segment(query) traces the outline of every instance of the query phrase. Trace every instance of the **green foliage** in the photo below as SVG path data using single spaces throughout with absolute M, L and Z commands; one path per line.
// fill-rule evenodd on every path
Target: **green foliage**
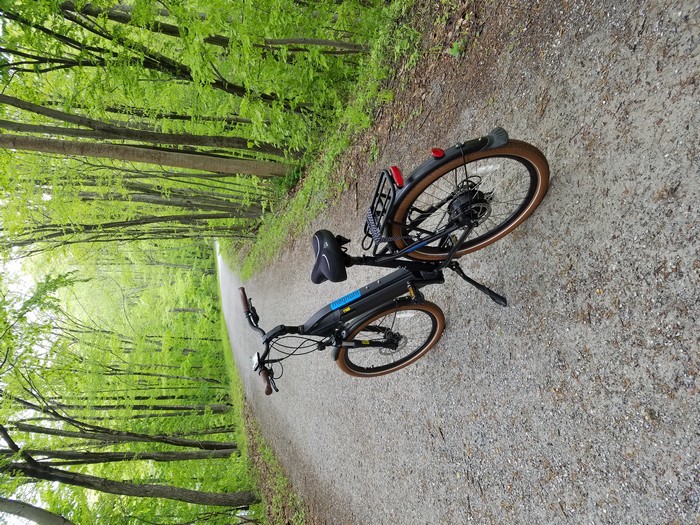
M 253 420 L 248 422 L 249 448 L 254 456 L 255 475 L 262 497 L 261 508 L 255 514 L 265 518 L 266 523 L 273 525 L 291 524 L 296 525 L 304 525 L 306 521 L 306 507 L 302 497 L 294 491 L 289 479 L 274 453 L 265 440 L 256 422 Z
M 173 242 L 156 245 L 145 243 L 97 252 L 72 252 L 58 269 L 54 260 L 50 267 L 64 272 L 58 277 L 48 277 L 26 299 L 12 298 L 7 290 L 2 296 L 5 305 L 14 304 L 15 308 L 2 308 L 9 324 L 12 312 L 33 312 L 48 328 L 32 339 L 34 358 L 12 359 L 13 368 L 3 368 L 0 422 L 9 427 L 14 438 L 26 450 L 92 450 L 92 446 L 84 440 L 40 434 L 13 428 L 18 419 L 26 419 L 32 412 L 18 398 L 92 425 L 149 435 L 166 435 L 235 443 L 240 451 L 245 444 L 239 409 L 231 400 L 228 370 L 221 358 L 227 344 L 222 340 L 218 291 L 213 250 L 206 244 L 183 247 Z M 79 523 L 138 523 L 145 519 L 166 523 L 173 515 L 184 521 L 207 518 L 208 523 L 235 523 L 235 512 L 166 500 L 149 501 L 100 493 L 88 493 L 83 489 L 40 482 L 32 490 L 16 484 L 3 484 L 3 495 L 19 494 L 27 500 L 39 498 L 52 510 Z M 252 489 L 253 484 L 245 454 L 235 453 L 228 458 L 162 462 L 136 461 L 58 467 L 111 479 L 163 484 L 206 491 L 227 493 Z M 100 452 L 153 452 L 183 449 L 156 442 L 117 442 L 94 449 Z M 42 417 L 53 419 L 53 423 L 37 423 L 73 431 L 79 429 L 46 411 Z M 31 270 L 40 274 L 44 262 L 34 258 Z M 14 339 L 26 339 L 28 331 L 24 326 Z M 224 432 L 208 433 L 220 427 Z
M 2 355 L 10 365 L 3 367 L 0 421 L 25 449 L 131 452 L 140 454 L 173 450 L 165 443 L 114 442 L 107 444 L 20 430 L 14 426 L 24 417 L 47 418 L 46 425 L 71 431 L 96 425 L 142 434 L 163 434 L 237 443 L 239 452 L 226 459 L 159 462 L 144 459 L 91 465 L 65 465 L 61 468 L 107 478 L 165 484 L 211 492 L 237 492 L 254 487 L 242 424 L 244 403 L 240 385 L 229 377 L 234 365 L 220 357 L 229 353 L 222 331 L 210 238 L 243 239 L 258 231 L 261 217 L 284 219 L 265 222 L 247 265 L 248 272 L 332 201 L 347 181 L 337 159 L 356 134 L 371 125 L 373 112 L 394 95 L 381 84 L 391 73 L 391 60 L 414 51 L 417 34 L 407 26 L 393 22 L 406 14 L 411 1 L 384 2 L 360 0 L 299 2 L 293 0 L 156 2 L 152 0 L 131 0 L 124 11 L 117 0 L 75 2 L 80 14 L 53 0 L 3 0 L 0 69 L 3 96 L 64 113 L 58 116 L 8 103 L 0 104 L 0 119 L 25 127 L 2 129 L 3 135 L 51 137 L 88 144 L 133 145 L 143 150 L 187 152 L 208 160 L 222 157 L 288 165 L 287 175 L 272 180 L 210 172 L 205 161 L 197 171 L 134 163 L 3 150 L 0 155 L 0 254 L 25 260 L 24 270 L 43 284 L 19 297 L 5 285 L 2 295 Z M 49 509 L 81 523 L 237 523 L 235 514 L 180 502 L 123 497 L 41 482 L 27 486 L 21 478 L 2 479 L 2 494 L 45 503 Z M 276 470 L 270 507 L 281 507 L 290 487 Z M 257 440 L 267 464 L 274 465 L 274 456 Z M 277 203 L 287 192 L 296 196 L 281 209 Z M 304 522 L 302 504 L 290 521 Z M 228 427 L 225 433 L 207 434 L 217 427 Z
M 465 39 L 455 41 L 447 51 L 448 54 L 456 58 L 460 58 L 464 54 L 466 47 L 466 40 Z
M 23 361 L 28 364 L 36 361 L 36 347 L 40 345 L 50 331 L 50 327 L 47 315 L 58 310 L 59 304 L 55 293 L 65 287 L 75 284 L 78 280 L 73 275 L 73 271 L 55 276 L 49 275 L 36 285 L 33 291 L 29 292 L 18 288 L 26 285 L 26 283 L 6 283 L 0 274 L 0 380 L 8 371 L 12 371 L 17 364 Z
M 167 170 L 117 161 L 82 160 L 9 151 L 0 156 L 0 221 L 4 235 L 0 237 L 0 250 L 18 250 L 25 256 L 77 242 L 106 243 L 148 238 L 183 238 L 194 237 L 247 238 L 256 231 L 261 213 L 270 211 L 278 198 L 296 184 L 304 167 L 329 154 L 321 148 L 326 130 L 340 127 L 347 136 L 370 125 L 372 109 L 393 96 L 378 86 L 388 72 L 386 56 L 405 52 L 414 36 L 406 26 L 393 27 L 391 21 L 405 12 L 410 2 L 383 3 L 326 0 L 310 3 L 281 0 L 253 2 L 200 1 L 168 4 L 167 14 L 157 3 L 146 0 L 134 2 L 130 12 L 117 7 L 117 0 L 79 4 L 75 10 L 50 0 L 8 0 L 2 4 L 4 28 L 0 38 L 4 51 L 4 95 L 69 115 L 71 120 L 5 104 L 0 106 L 4 119 L 24 125 L 43 126 L 43 136 L 83 134 L 80 143 L 140 144 L 141 150 L 156 152 L 164 147 L 152 133 L 169 134 L 169 151 L 194 151 L 203 159 L 208 155 L 290 164 L 287 176 L 271 184 L 251 177 L 212 178 L 211 174 Z M 235 146 L 201 146 L 203 139 L 240 140 Z
M 240 266 L 242 278 L 247 278 L 274 257 L 280 246 L 284 246 L 288 238 L 301 232 L 320 212 L 333 203 L 339 194 L 347 185 L 346 174 L 338 162 L 341 153 L 348 148 L 354 136 L 369 127 L 372 122 L 372 116 L 381 105 L 392 100 L 394 94 L 383 88 L 383 81 L 389 76 L 389 67 L 397 59 L 393 53 L 404 55 L 410 49 L 414 49 L 419 35 L 416 31 L 404 24 L 395 25 L 389 24 L 377 31 L 365 65 L 360 71 L 355 92 L 344 110 L 338 113 L 338 127 L 324 136 L 325 146 L 314 158 L 314 163 L 307 167 L 304 177 L 290 198 L 283 203 L 283 207 L 272 211 L 265 216 L 254 243 L 243 244 L 239 242 L 223 246 L 224 252 L 237 251 L 240 259 L 232 261 L 234 265 Z M 397 20 L 413 2 L 407 1 L 392 3 L 387 9 L 388 20 Z
M 228 116 L 234 114 L 252 121 L 245 130 L 251 139 L 282 143 L 291 148 L 306 148 L 310 132 L 340 108 L 350 91 L 348 83 L 356 79 L 358 65 L 364 58 L 357 53 L 368 46 L 374 34 L 386 21 L 385 10 L 352 0 L 338 3 L 329 0 L 310 3 L 276 0 L 224 2 L 201 1 L 168 4 L 168 15 L 164 16 L 153 1 L 136 2 L 130 19 L 117 21 L 113 15 L 117 1 L 92 3 L 80 13 L 57 8 L 58 3 L 47 0 L 15 0 L 5 2 L 5 12 L 22 16 L 7 22 L 3 37 L 8 50 L 29 49 L 36 58 L 50 49 L 53 60 L 64 60 L 62 69 L 52 68 L 38 58 L 34 59 L 34 75 L 28 68 L 10 82 L 10 88 L 32 93 L 35 100 L 60 100 L 67 107 L 90 104 L 90 113 L 97 118 L 104 117 L 108 107 L 117 105 L 138 106 L 150 112 L 178 109 L 196 117 L 203 115 Z M 229 88 L 234 85 L 242 87 L 247 96 L 230 96 Z M 82 67 L 71 67 L 72 61 L 82 60 Z M 166 26 L 175 30 L 175 35 L 162 31 Z M 69 21 L 78 17 L 83 26 Z M 42 31 L 38 27 L 48 27 L 53 33 Z

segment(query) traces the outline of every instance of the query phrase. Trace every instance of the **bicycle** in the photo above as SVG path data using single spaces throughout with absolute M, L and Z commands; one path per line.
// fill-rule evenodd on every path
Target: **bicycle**
M 549 181 L 549 167 L 544 155 L 532 145 L 509 138 L 505 130 L 496 127 L 489 135 L 462 143 L 446 150 L 433 147 L 431 157 L 404 179 L 397 166 L 381 171 L 375 192 L 367 212 L 362 247 L 366 251 L 372 250 L 372 255 L 350 256 L 344 246 L 351 241 L 327 230 L 318 230 L 313 237 L 315 260 L 310 279 L 316 284 L 326 281 L 339 282 L 347 279 L 347 268 L 358 265 L 373 266 L 395 269 L 391 273 L 324 306 L 300 326 L 280 325 L 267 332 L 259 327 L 259 317 L 244 288 L 239 288 L 244 313 L 251 327 L 261 334 L 264 351 L 253 356 L 253 368 L 263 379 L 267 396 L 278 389 L 275 381 L 283 374 L 282 361 L 291 356 L 331 348 L 333 357 L 343 371 L 353 376 L 370 377 L 388 374 L 411 364 L 427 353 L 441 337 L 445 324 L 444 314 L 437 305 L 426 300 L 421 289 L 429 285 L 444 283 L 444 270 L 449 269 L 503 307 L 508 303 L 504 297 L 466 275 L 455 259 L 489 245 L 509 233 L 532 214 L 547 192 Z M 281 353 L 281 357 L 270 358 L 271 350 Z

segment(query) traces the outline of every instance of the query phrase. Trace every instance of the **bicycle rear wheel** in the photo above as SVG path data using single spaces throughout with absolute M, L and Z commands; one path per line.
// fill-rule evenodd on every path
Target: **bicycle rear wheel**
M 457 250 L 455 257 L 483 248 L 509 233 L 531 215 L 545 195 L 549 184 L 549 170 L 547 161 L 538 149 L 524 142 L 511 140 L 504 146 L 461 156 L 429 173 L 411 187 L 396 205 L 391 230 L 395 245 L 399 250 L 456 226 L 460 228 L 405 255 L 411 258 L 421 260 L 444 260 L 461 236 L 465 228 L 473 228 Z
M 345 338 L 358 344 L 354 347 L 341 347 L 337 361 L 341 370 L 353 376 L 362 377 L 370 377 L 384 375 L 400 369 L 416 361 L 432 348 L 441 337 L 445 323 L 443 313 L 437 305 L 429 302 L 418 304 L 406 302 L 389 306 L 364 320 Z

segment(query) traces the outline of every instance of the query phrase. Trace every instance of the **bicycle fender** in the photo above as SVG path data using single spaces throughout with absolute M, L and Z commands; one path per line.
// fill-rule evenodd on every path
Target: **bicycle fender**
M 342 332 L 343 338 L 354 331 L 363 323 L 368 319 L 380 312 L 387 309 L 388 304 L 384 304 L 374 309 L 362 316 L 348 321 L 343 328 Z M 403 297 L 396 300 L 394 303 L 397 306 L 411 305 L 412 299 L 408 297 Z M 339 356 L 340 346 L 333 348 L 331 355 L 333 360 L 336 362 Z
M 404 195 L 410 191 L 412 187 L 426 175 L 438 168 L 462 156 L 479 151 L 482 151 L 499 147 L 505 145 L 509 140 L 507 132 L 503 128 L 497 127 L 488 135 L 461 143 L 445 150 L 443 155 L 434 155 L 429 159 L 415 169 L 407 178 L 404 186 L 398 193 L 395 198 L 394 202 L 397 203 L 401 201 Z
M 453 162 L 454 160 L 472 153 L 497 148 L 507 144 L 509 139 L 508 134 L 503 128 L 497 127 L 488 135 L 461 143 L 445 150 L 434 150 L 432 157 L 419 166 L 406 178 L 404 186 L 395 193 L 391 205 L 393 210 L 401 202 L 426 175 L 448 163 Z M 390 239 L 391 221 L 385 221 L 382 227 L 381 235 Z

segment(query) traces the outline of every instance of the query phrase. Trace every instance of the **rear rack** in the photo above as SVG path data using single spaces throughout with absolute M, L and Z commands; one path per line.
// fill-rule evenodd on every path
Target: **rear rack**
M 373 255 L 383 254 L 393 249 L 387 243 L 398 239 L 399 238 L 385 236 L 388 232 L 388 216 L 393 207 L 395 199 L 397 186 L 392 175 L 389 170 L 383 169 L 380 174 L 376 189 L 369 208 L 366 215 L 366 220 L 364 228 L 365 237 L 363 238 L 362 245 L 363 250 L 368 250 L 373 247 Z

